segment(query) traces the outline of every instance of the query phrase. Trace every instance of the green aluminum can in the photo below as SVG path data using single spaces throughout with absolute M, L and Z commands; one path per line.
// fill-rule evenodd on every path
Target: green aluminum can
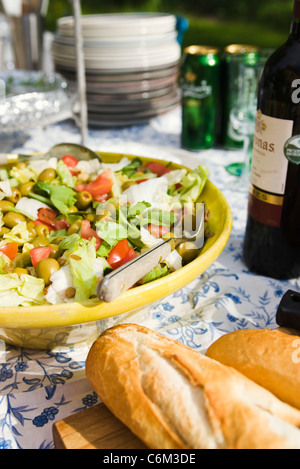
M 246 103 L 257 99 L 257 86 L 254 68 L 256 67 L 259 59 L 259 50 L 256 46 L 240 44 L 231 44 L 225 48 L 222 60 L 222 87 L 221 91 L 222 105 L 222 130 L 221 143 L 227 149 L 233 150 L 242 148 L 244 143 L 244 136 L 237 131 L 234 121 L 231 117 L 234 109 L 245 107 Z
M 182 123 L 181 146 L 186 149 L 191 150 L 198 150 L 211 148 L 215 146 L 217 141 L 219 114 L 220 79 L 221 59 L 218 48 L 207 46 L 193 45 L 184 49 L 181 66 L 180 81 L 182 97 L 181 99 L 182 109 Z

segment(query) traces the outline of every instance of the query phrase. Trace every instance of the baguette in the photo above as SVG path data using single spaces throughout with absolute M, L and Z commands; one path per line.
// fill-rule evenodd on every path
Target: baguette
M 131 324 L 124 324 L 105 331 L 93 344 L 88 354 L 86 362 L 86 375 L 96 393 L 111 412 L 151 449 L 300 449 L 300 412 L 279 400 L 268 391 L 259 386 L 235 370 L 181 344 L 144 327 Z
M 262 330 L 257 329 L 255 330 L 240 330 L 224 335 L 210 346 L 206 353 L 208 357 L 217 360 L 226 365 L 233 367 L 246 376 L 270 391 L 281 400 L 300 410 L 300 337 L 279 329 L 273 330 L 264 329 Z

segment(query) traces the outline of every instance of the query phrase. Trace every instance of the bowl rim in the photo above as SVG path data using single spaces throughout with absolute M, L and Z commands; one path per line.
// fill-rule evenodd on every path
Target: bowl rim
M 199 255 L 196 259 L 180 269 L 164 277 L 149 283 L 135 287 L 127 291 L 111 303 L 102 302 L 96 298 L 81 302 L 71 302 L 54 305 L 48 304 L 25 307 L 0 307 L 0 327 L 25 329 L 70 326 L 78 325 L 105 319 L 134 311 L 146 306 L 173 293 L 194 280 L 200 275 L 199 270 L 200 264 L 202 274 L 214 262 L 224 249 L 231 234 L 233 221 L 231 209 L 223 194 L 209 179 L 206 184 L 206 188 L 211 189 L 218 194 L 218 199 L 224 208 L 224 217 L 223 228 L 217 238 L 207 250 Z M 181 164 L 155 158 L 126 153 L 106 152 L 96 151 L 101 157 L 105 163 L 115 163 L 124 158 L 132 159 L 137 157 L 144 161 L 153 161 L 168 165 L 174 169 L 191 169 Z M 33 157 L 43 156 L 43 153 L 34 153 Z

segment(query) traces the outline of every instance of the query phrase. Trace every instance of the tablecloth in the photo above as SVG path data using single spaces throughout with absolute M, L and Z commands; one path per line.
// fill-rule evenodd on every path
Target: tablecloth
M 195 152 L 180 149 L 181 121 L 180 107 L 169 113 L 158 117 L 145 124 L 126 128 L 104 129 L 89 129 L 87 146 L 100 151 L 112 151 L 158 158 L 178 162 L 194 167 L 199 164 L 204 164 L 209 168 L 211 181 L 222 191 L 231 208 L 233 216 L 233 229 L 227 245 L 221 255 L 207 271 L 181 290 L 131 315 L 129 319 L 125 316 L 105 320 L 103 328 L 122 322 L 133 322 L 144 325 L 203 353 L 213 341 L 224 334 L 240 328 L 276 328 L 275 314 L 281 298 L 288 289 L 300 290 L 300 280 L 282 281 L 255 275 L 248 271 L 242 260 L 242 249 L 247 212 L 247 190 L 238 191 L 235 178 L 227 173 L 225 165 L 243 159 L 240 152 L 217 149 Z M 99 401 L 85 376 L 85 361 L 90 345 L 85 343 L 75 346 L 43 351 L 17 348 L 0 341 L 0 449 L 53 449 L 52 428 L 54 422 L 94 405 Z M 35 128 L 25 133 L 19 132 L 12 135 L 0 137 L 2 152 L 15 152 L 30 153 L 36 151 L 47 151 L 54 143 L 67 142 L 80 143 L 80 132 L 71 119 L 43 128 Z

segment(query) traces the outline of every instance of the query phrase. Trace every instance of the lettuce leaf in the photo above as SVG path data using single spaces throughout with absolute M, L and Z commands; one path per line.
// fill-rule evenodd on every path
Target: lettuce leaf
M 68 236 L 59 243 L 59 247 L 63 250 L 70 250 L 74 249 L 74 246 L 77 245 L 78 241 L 80 240 L 80 236 L 76 233 L 73 234 Z
M 119 214 L 119 224 L 123 225 L 126 228 L 127 232 L 127 237 L 130 242 L 136 247 L 140 249 L 144 246 L 141 240 L 141 235 L 140 230 L 132 223 L 133 219 L 129 220 L 127 218 L 127 206 L 124 207 L 120 207 Z
M 72 175 L 66 164 L 61 160 L 60 159 L 57 165 L 56 171 L 62 183 L 71 188 L 75 186 L 77 180 L 75 176 L 72 176 Z
M 30 181 L 36 181 L 37 179 L 37 175 L 31 168 L 27 166 L 23 168 L 18 168 L 17 166 L 13 166 L 10 170 L 9 172 L 9 176 L 16 179 L 18 183 L 19 184 L 24 183 Z
M 48 195 L 53 206 L 60 212 L 64 215 L 68 215 L 70 207 L 76 203 L 76 192 L 72 188 L 61 185 L 55 185 L 47 183 L 42 182 L 38 182 L 34 187 Z
M 68 259 L 73 277 L 74 287 L 76 290 L 75 301 L 85 301 L 95 294 L 95 290 L 97 282 L 97 277 L 94 272 L 94 266 L 96 258 L 95 239 L 90 241 L 79 239 L 79 241 L 75 242 L 72 248 L 69 252 Z
M 167 266 L 163 266 L 165 267 L 157 267 L 152 270 L 148 273 L 146 275 L 143 279 L 143 284 L 148 283 L 163 277 L 169 274 L 169 270 Z
M 7 274 L 1 275 L 0 290 L 0 302 L 2 307 L 29 306 L 38 304 L 42 304 L 45 302 L 44 291 L 45 285 L 43 280 L 23 273 L 20 277 L 16 274 Z
M 140 220 L 140 226 L 151 224 L 168 227 L 170 227 L 175 223 L 177 216 L 177 214 L 173 212 L 165 210 L 160 210 L 155 208 L 147 211 Z
M 193 203 L 197 201 L 203 190 L 209 176 L 209 172 L 207 168 L 199 166 L 197 168 L 191 171 L 183 177 L 180 189 L 178 189 L 177 193 L 179 197 L 182 204 L 187 203 L 193 202 Z
M 127 230 L 124 226 L 119 224 L 120 223 L 113 222 L 107 221 L 109 222 L 102 222 L 100 221 L 96 223 L 96 227 L 98 236 L 106 242 L 106 243 L 112 247 L 119 241 L 123 239 L 126 239 L 128 235 Z
M 4 268 L 6 264 L 6 263 L 5 259 L 3 255 L 0 255 L 0 274 L 3 275 L 1 274 L 6 274 L 5 270 L 4 269 Z
M 137 158 L 134 158 L 133 160 L 129 162 L 126 166 L 122 168 L 122 174 L 127 176 L 129 178 L 135 174 L 140 166 L 142 166 L 142 162 L 141 159 Z
M 4 234 L 3 236 L 4 240 L 0 243 L 16 242 L 21 245 L 23 245 L 28 242 L 32 239 L 32 236 L 29 231 L 28 231 L 26 222 L 21 222 L 13 227 L 10 231 L 10 232 Z
M 142 214 L 143 214 L 147 208 L 151 207 L 151 204 L 147 202 L 143 201 L 144 202 L 139 202 L 134 205 L 124 207 L 128 209 L 127 216 L 128 219 L 138 216 Z

